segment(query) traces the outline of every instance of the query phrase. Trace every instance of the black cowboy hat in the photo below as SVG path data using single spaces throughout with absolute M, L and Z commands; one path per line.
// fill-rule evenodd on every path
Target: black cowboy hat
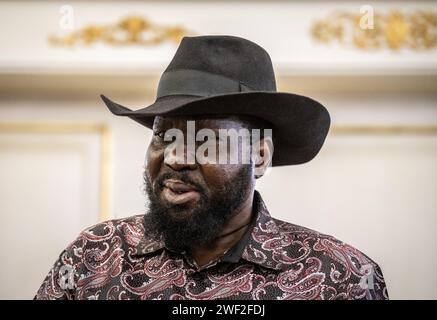
M 116 115 L 128 117 L 147 127 L 152 129 L 154 116 L 193 115 L 247 115 L 263 119 L 273 124 L 274 146 L 272 166 L 278 166 L 305 163 L 315 157 L 321 148 L 329 130 L 330 118 L 328 111 L 319 102 L 304 96 L 288 93 L 277 92 L 274 72 L 271 60 L 267 52 L 260 46 L 248 40 L 232 36 L 199 36 L 183 38 L 171 62 L 162 75 L 159 83 L 156 101 L 148 107 L 133 111 L 112 101 L 103 95 L 101 97 L 111 112 Z

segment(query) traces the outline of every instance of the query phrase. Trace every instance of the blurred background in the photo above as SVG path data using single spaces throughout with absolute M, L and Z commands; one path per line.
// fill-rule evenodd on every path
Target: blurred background
M 239 36 L 252 40 L 266 49 L 272 58 L 277 78 L 278 90 L 307 95 L 323 103 L 331 113 L 332 127 L 324 148 L 314 160 L 304 165 L 274 168 L 257 184 L 272 216 L 332 235 L 358 248 L 382 266 L 391 299 L 437 299 L 437 72 L 437 3 L 429 1 L 153 1 L 0 1 L 0 299 L 31 299 L 59 254 L 83 229 L 100 221 L 143 213 L 145 208 L 142 180 L 144 155 L 152 133 L 132 120 L 111 115 L 98 96 L 103 93 L 121 104 L 137 109 L 152 104 L 160 75 L 173 56 L 182 36 L 224 34 Z

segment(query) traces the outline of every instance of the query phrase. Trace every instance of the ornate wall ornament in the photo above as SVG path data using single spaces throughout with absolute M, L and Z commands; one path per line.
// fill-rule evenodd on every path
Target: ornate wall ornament
M 164 26 L 152 23 L 148 19 L 138 16 L 129 16 L 112 25 L 90 25 L 83 28 L 66 36 L 60 37 L 52 36 L 48 39 L 50 43 L 57 46 L 71 47 L 81 45 L 91 45 L 98 42 L 101 42 L 112 45 L 142 45 L 146 46 L 155 45 L 168 41 L 170 42 L 179 43 L 183 36 L 187 35 L 191 32 L 180 26 Z
M 370 50 L 388 48 L 392 50 L 398 50 L 404 48 L 415 50 L 429 50 L 437 47 L 437 12 L 418 11 L 406 13 L 394 10 L 386 14 L 374 13 L 373 28 L 361 28 L 360 23 L 364 15 L 359 13 L 339 12 L 334 12 L 325 19 L 316 21 L 312 26 L 311 31 L 313 38 L 320 42 L 327 44 L 337 42 L 344 46 L 350 46 L 364 50 Z

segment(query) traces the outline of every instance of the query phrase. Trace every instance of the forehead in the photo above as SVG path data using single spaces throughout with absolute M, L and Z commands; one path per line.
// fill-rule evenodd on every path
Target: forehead
M 155 116 L 153 128 L 156 129 L 164 129 L 175 128 L 184 129 L 187 125 L 187 121 L 195 121 L 195 126 L 199 129 L 204 128 L 217 129 L 221 129 L 240 128 L 247 127 L 248 121 L 241 118 L 237 116 L 231 115 L 201 115 L 197 116 Z

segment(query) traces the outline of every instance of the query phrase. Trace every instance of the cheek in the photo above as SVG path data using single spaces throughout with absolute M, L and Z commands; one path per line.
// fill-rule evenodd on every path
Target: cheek
M 240 166 L 238 165 L 202 165 L 201 168 L 202 174 L 206 183 L 212 194 L 215 192 L 221 192 L 219 193 L 227 192 L 230 190 L 232 183 L 235 179 L 238 179 L 238 175 Z
M 158 175 L 164 159 L 164 154 L 163 150 L 154 148 L 153 146 L 149 146 L 146 153 L 145 166 L 151 180 L 153 182 Z

